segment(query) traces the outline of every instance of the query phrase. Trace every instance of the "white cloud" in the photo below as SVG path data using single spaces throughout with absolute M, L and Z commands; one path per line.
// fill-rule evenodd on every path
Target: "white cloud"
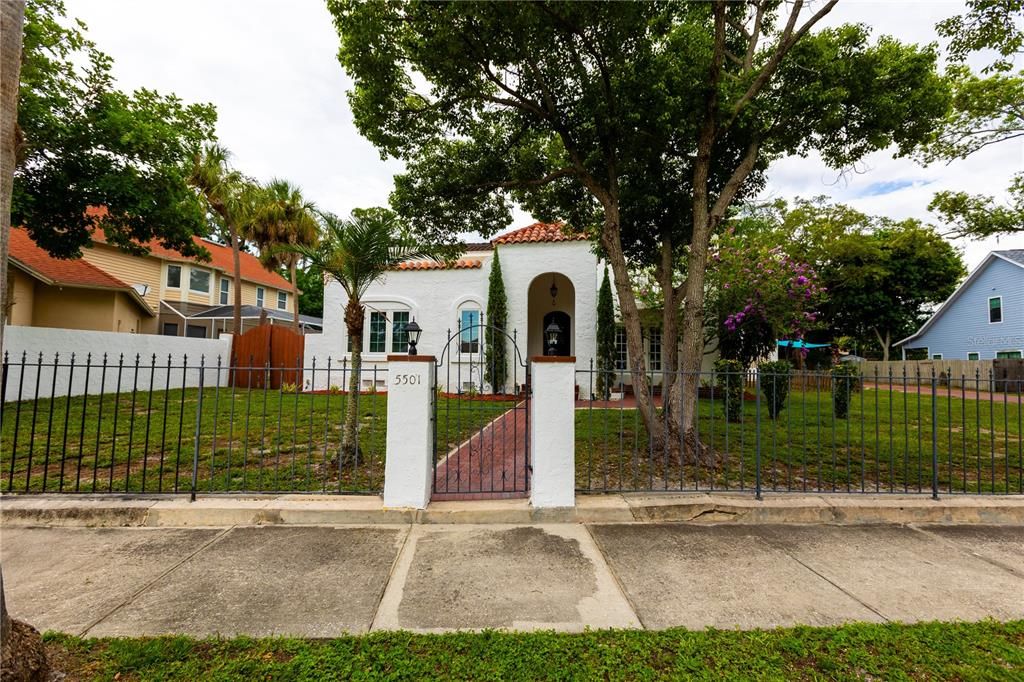
M 237 167 L 263 181 L 277 175 L 298 183 L 313 201 L 343 215 L 355 207 L 385 204 L 400 163 L 382 161 L 374 148 L 356 131 L 344 92 L 352 85 L 335 59 L 339 41 L 324 3 L 319 0 L 186 0 L 141 2 L 137 0 L 67 0 L 68 15 L 85 20 L 97 45 L 115 59 L 114 72 L 123 88 L 148 87 L 177 94 L 185 100 L 212 102 L 218 107 L 220 140 L 234 152 Z M 781 160 L 772 166 L 767 194 L 789 198 L 825 194 L 837 201 L 848 201 L 860 209 L 892 216 L 931 219 L 926 208 L 934 190 L 949 189 L 994 193 L 1003 192 L 1013 174 L 1024 166 L 1024 146 L 1004 145 L 947 166 L 939 164 L 924 168 L 907 159 L 891 159 L 891 153 L 878 152 L 866 161 L 864 173 L 840 179 L 817 158 Z M 962 11 L 963 2 L 892 0 L 885 2 L 841 2 L 825 23 L 864 22 L 878 35 L 889 34 L 907 42 L 936 42 L 935 22 Z M 1024 238 L 962 244 L 970 264 L 976 264 L 990 248 L 1024 248 Z M 916 180 L 914 185 L 878 196 L 858 196 L 871 184 Z M 525 224 L 529 216 L 517 211 L 516 224 Z

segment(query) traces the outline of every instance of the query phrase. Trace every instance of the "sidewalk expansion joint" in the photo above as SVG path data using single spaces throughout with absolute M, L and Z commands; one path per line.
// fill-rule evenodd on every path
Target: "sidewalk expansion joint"
M 112 615 L 130 604 L 144 592 L 176 570 L 185 563 L 218 541 L 237 526 L 233 525 L 223 529 L 212 538 L 146 583 L 123 601 L 85 627 L 77 636 L 85 637 L 89 631 Z
M 891 622 L 891 619 L 886 616 L 880 611 L 839 584 L 818 571 L 800 559 L 784 547 L 766 538 L 762 538 L 763 541 L 782 552 L 791 559 L 853 600 L 879 617 L 886 623 Z
M 920 527 L 915 524 L 907 524 L 906 527 L 930 538 L 939 541 L 947 546 L 980 560 L 1003 571 L 1010 573 L 1013 577 L 1020 578 L 1024 578 L 1020 571 L 1000 561 L 980 554 L 958 543 L 954 540 L 935 533 Z
M 393 580 L 396 569 L 412 534 L 414 524 L 409 524 L 403 538 L 400 547 L 396 553 L 391 565 L 386 579 L 377 597 L 376 603 L 368 625 L 366 631 L 370 632 L 377 620 L 384 597 Z
M 615 571 L 608 559 L 607 553 L 597 538 L 592 532 L 588 523 L 581 524 L 597 549 L 600 556 L 624 600 L 640 624 L 642 629 L 646 630 L 650 629 L 641 616 L 640 611 L 627 592 L 619 576 Z

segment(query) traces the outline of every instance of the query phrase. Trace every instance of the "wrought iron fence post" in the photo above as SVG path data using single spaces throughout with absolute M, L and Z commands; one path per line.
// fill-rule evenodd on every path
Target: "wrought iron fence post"
M 200 362 L 199 369 L 198 395 L 196 411 L 192 468 L 190 501 L 194 502 L 196 497 L 198 466 L 200 447 L 201 423 L 204 384 L 205 364 L 205 356 L 203 355 Z
M 937 386 L 934 366 L 933 365 L 931 380 L 931 400 L 932 442 L 932 500 L 938 500 L 938 449 L 937 440 L 938 436 L 937 413 Z
M 762 500 L 761 449 L 761 398 L 760 371 L 756 368 L 755 373 L 756 407 L 755 412 L 755 499 Z M 742 410 L 742 395 L 740 409 Z

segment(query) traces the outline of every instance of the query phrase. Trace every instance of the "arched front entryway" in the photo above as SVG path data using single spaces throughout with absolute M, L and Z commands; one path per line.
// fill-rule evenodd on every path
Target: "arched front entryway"
M 527 351 L 530 356 L 544 355 L 544 330 L 553 319 L 562 329 L 557 352 L 562 355 L 574 355 L 576 348 L 576 332 L 575 289 L 570 279 L 563 274 L 549 272 L 537 276 L 531 281 L 528 292 L 527 329 Z

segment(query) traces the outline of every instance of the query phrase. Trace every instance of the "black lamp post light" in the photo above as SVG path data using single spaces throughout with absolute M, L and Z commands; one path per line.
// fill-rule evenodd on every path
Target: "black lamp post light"
M 423 331 L 413 317 L 412 321 L 405 324 L 404 330 L 408 338 L 408 355 L 417 355 L 417 344 Z
M 544 330 L 546 343 L 545 354 L 547 356 L 553 356 L 557 355 L 557 348 L 562 329 L 553 319 Z

